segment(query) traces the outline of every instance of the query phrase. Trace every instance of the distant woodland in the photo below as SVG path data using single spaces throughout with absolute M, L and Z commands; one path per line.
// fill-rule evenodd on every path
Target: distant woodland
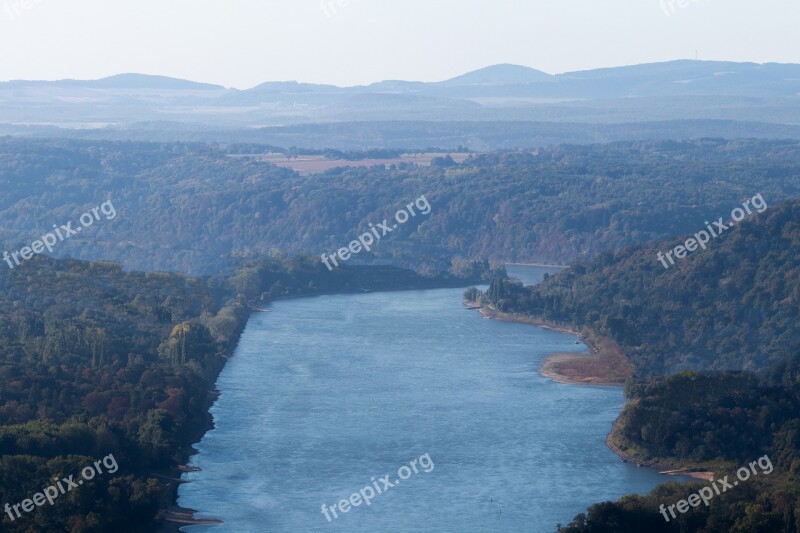
M 555 262 L 589 259 L 601 253 L 697 230 L 710 217 L 726 214 L 743 200 L 761 192 L 770 205 L 800 195 L 800 144 L 796 141 L 723 140 L 711 139 L 686 142 L 631 142 L 608 145 L 568 146 L 477 155 L 458 165 L 426 167 L 340 168 L 306 177 L 241 154 L 261 154 L 275 147 L 215 144 L 49 141 L 0 138 L 0 244 L 10 251 L 31 243 L 54 225 L 66 223 L 100 202 L 111 199 L 119 215 L 112 221 L 101 220 L 84 233 L 57 246 L 53 253 L 58 257 L 121 261 L 126 268 L 149 271 L 168 270 L 201 276 L 233 271 L 247 261 L 306 253 L 315 256 L 334 251 L 424 193 L 433 207 L 429 215 L 413 218 L 355 261 L 386 263 L 422 271 L 449 270 L 453 258 Z M 352 151 L 342 156 L 357 160 L 360 156 Z

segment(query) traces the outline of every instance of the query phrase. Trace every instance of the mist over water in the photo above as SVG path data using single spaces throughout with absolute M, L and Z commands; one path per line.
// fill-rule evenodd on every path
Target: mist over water
M 203 470 L 183 476 L 193 482 L 180 486 L 179 505 L 201 511 L 197 516 L 222 519 L 224 525 L 184 527 L 191 532 L 405 531 L 448 532 L 489 531 L 553 531 L 558 522 L 565 523 L 594 502 L 614 499 L 632 492 L 645 492 L 666 479 L 654 471 L 625 464 L 604 446 L 604 438 L 623 405 L 622 388 L 560 385 L 538 375 L 539 364 L 547 353 L 586 350 L 573 337 L 529 326 L 484 319 L 461 305 L 463 289 L 438 290 L 330 296 L 276 302 L 267 313 L 253 314 L 236 352 L 218 379 L 219 398 L 212 410 L 217 427 L 205 435 L 191 464 Z M 382 494 L 328 523 L 321 511 L 322 503 L 330 507 L 387 474 L 396 481 L 398 468 L 428 452 L 435 467 L 429 474 L 421 471 Z M 531 282 L 550 269 L 528 269 L 525 280 Z

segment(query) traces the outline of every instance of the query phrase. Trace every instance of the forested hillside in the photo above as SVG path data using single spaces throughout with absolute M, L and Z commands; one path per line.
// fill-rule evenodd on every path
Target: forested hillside
M 244 151 L 265 151 L 269 148 L 187 144 L 166 144 L 24 140 L 0 138 L 0 240 L 8 251 L 23 248 L 55 225 L 73 221 L 93 206 L 110 199 L 119 214 L 114 220 L 101 220 L 76 237 L 58 244 L 52 254 L 90 260 L 119 260 L 129 269 L 179 271 L 196 275 L 232 271 L 248 260 L 303 252 L 316 257 L 345 246 L 374 223 L 383 221 L 423 194 L 433 206 L 430 214 L 413 218 L 388 235 L 369 253 L 362 253 L 352 262 L 377 261 L 424 270 L 448 270 L 453 258 L 557 262 L 590 257 L 601 251 L 695 231 L 711 213 L 726 213 L 744 198 L 762 192 L 770 204 L 800 195 L 800 144 L 794 141 L 743 141 L 642 142 L 578 147 L 562 146 L 539 150 L 478 155 L 459 165 L 439 167 L 340 168 L 305 177 L 240 154 Z
M 622 346 L 640 376 L 670 374 L 685 370 L 763 370 L 770 364 L 782 360 L 800 345 L 800 200 L 776 206 L 739 224 L 708 244 L 706 250 L 696 250 L 667 270 L 657 259 L 657 252 L 668 250 L 685 241 L 687 237 L 601 254 L 592 261 L 577 264 L 532 288 L 524 288 L 500 277 L 493 281 L 486 298 L 502 311 L 530 314 L 545 320 L 566 323 L 578 328 L 587 327 L 598 335 L 609 337 Z
M 185 455 L 191 442 L 208 425 L 208 409 L 215 378 L 247 317 L 246 306 L 233 300 L 225 304 L 203 282 L 172 274 L 125 273 L 117 263 L 60 262 L 38 256 L 16 270 L 0 269 L 0 454 L 0 500 L 13 504 L 27 499 L 51 484 L 54 476 L 78 475 L 81 469 L 112 453 L 119 466 L 118 472 L 101 476 L 61 497 L 58 505 L 45 505 L 12 520 L 4 514 L 2 531 L 148 531 L 167 493 L 165 477 Z

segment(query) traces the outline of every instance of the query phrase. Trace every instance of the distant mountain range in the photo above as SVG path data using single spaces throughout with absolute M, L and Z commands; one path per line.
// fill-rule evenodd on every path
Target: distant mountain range
M 7 82 L 0 82 L 0 90 L 10 88 L 16 90 L 30 88 L 59 88 L 67 90 L 74 89 L 107 89 L 111 90 L 118 89 L 122 90 L 129 89 L 148 89 L 170 91 L 197 90 L 225 90 L 222 86 L 200 83 L 162 76 L 138 74 L 120 74 L 96 80 L 74 80 L 70 79 L 51 81 L 16 80 Z
M 115 75 L 97 80 L 16 81 L 0 82 L 0 90 L 34 88 L 133 90 L 194 91 L 214 91 L 240 94 L 274 92 L 287 94 L 318 93 L 348 94 L 382 92 L 413 93 L 465 87 L 480 88 L 488 95 L 501 88 L 513 87 L 523 96 L 534 97 L 575 96 L 580 93 L 582 98 L 598 97 L 598 90 L 620 97 L 689 94 L 710 94 L 755 95 L 771 96 L 775 95 L 796 96 L 800 95 L 800 65 L 771 63 L 765 64 L 705 61 L 677 60 L 669 62 L 597 69 L 553 75 L 525 66 L 506 64 L 493 65 L 440 82 L 423 82 L 392 80 L 379 82 L 365 86 L 341 87 L 333 85 L 302 83 L 294 81 L 267 82 L 247 90 L 226 89 L 222 86 L 167 77 L 132 73 Z
M 625 125 L 685 120 L 720 121 L 710 129 L 719 136 L 730 136 L 735 131 L 751 129 L 763 136 L 763 124 L 774 124 L 792 128 L 800 125 L 800 64 L 765 64 L 679 60 L 670 62 L 600 69 L 553 75 L 523 66 L 505 64 L 491 66 L 440 82 L 386 80 L 365 86 L 344 87 L 294 82 L 267 82 L 245 91 L 161 76 L 122 74 L 98 80 L 14 81 L 0 83 L 0 133 L 32 135 L 77 134 L 72 130 L 103 129 L 96 136 L 135 138 L 146 138 L 153 124 L 171 124 L 169 130 L 195 133 L 212 132 L 221 140 L 250 139 L 243 133 L 254 129 L 330 123 L 466 122 L 461 140 L 476 147 L 484 145 L 486 123 L 522 121 L 553 124 Z M 527 138 L 514 138 L 510 143 L 528 144 Z M 719 124 L 736 123 L 734 131 Z M 563 142 L 582 142 L 567 135 Z M 381 146 L 380 140 L 368 141 L 367 145 Z M 691 137 L 690 128 L 678 136 Z

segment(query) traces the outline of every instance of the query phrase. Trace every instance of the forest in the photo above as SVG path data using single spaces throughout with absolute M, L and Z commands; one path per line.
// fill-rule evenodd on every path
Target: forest
M 399 266 L 423 272 L 448 270 L 454 257 L 477 260 L 557 263 L 592 259 L 596 254 L 698 230 L 710 216 L 725 212 L 760 191 L 771 205 L 800 195 L 800 144 L 796 141 L 706 139 L 693 141 L 631 142 L 584 146 L 561 145 L 539 149 L 476 154 L 463 163 L 428 167 L 338 168 L 307 177 L 262 161 L 257 156 L 276 147 L 209 144 L 49 140 L 0 138 L 0 242 L 6 250 L 17 250 L 39 238 L 55 224 L 64 224 L 104 200 L 112 200 L 119 214 L 55 248 L 56 257 L 119 261 L 128 269 L 148 271 L 177 271 L 198 276 L 231 273 L 248 261 L 276 257 L 284 259 L 302 253 L 318 256 L 351 241 L 372 223 L 392 217 L 396 210 L 424 193 L 432 205 L 431 214 L 404 225 L 358 261 Z M 334 154 L 357 160 L 366 154 Z

